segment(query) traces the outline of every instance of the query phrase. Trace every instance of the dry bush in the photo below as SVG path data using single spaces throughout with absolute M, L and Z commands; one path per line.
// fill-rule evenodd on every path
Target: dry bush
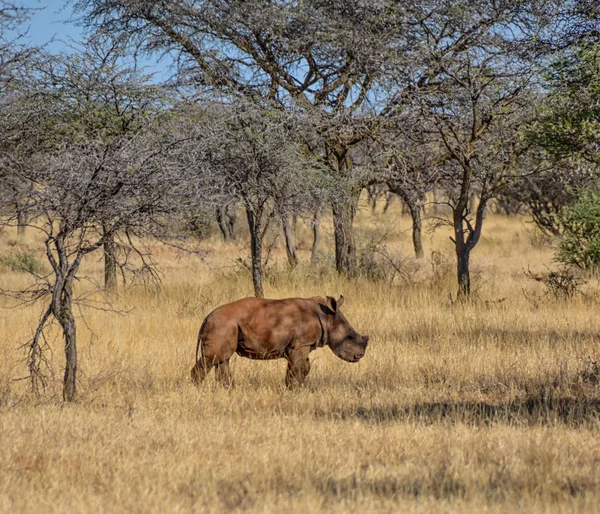
M 403 284 L 413 284 L 417 282 L 419 278 L 419 273 L 423 266 L 413 257 L 407 256 L 401 252 L 389 250 L 386 245 L 377 245 L 361 251 L 359 255 L 358 270 L 359 276 L 369 281 L 381 281 L 391 286 L 398 283 Z
M 582 291 L 579 290 L 587 281 L 582 277 L 574 273 L 572 269 L 566 268 L 562 268 L 558 270 L 552 270 L 548 269 L 543 273 L 534 273 L 529 269 L 524 272 L 525 277 L 529 279 L 542 284 L 545 289 L 545 294 L 549 294 L 555 299 L 571 299 Z

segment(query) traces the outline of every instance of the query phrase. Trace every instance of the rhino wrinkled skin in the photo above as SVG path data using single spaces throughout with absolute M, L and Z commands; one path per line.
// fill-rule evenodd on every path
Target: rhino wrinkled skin
M 233 385 L 228 361 L 234 353 L 244 357 L 263 360 L 285 358 L 288 362 L 285 384 L 289 387 L 303 383 L 310 369 L 309 353 L 320 347 L 329 346 L 336 356 L 348 362 L 357 362 L 364 356 L 369 338 L 358 334 L 339 310 L 344 300 L 343 295 L 337 300 L 329 297 L 296 298 L 277 300 L 249 297 L 218 307 L 205 318 L 200 329 L 196 351 L 196 363 L 191 371 L 192 380 L 199 385 L 214 365 L 217 380 L 226 386 Z

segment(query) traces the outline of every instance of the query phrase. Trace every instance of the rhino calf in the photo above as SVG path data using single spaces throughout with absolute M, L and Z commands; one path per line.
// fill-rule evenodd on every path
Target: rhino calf
M 200 329 L 196 351 L 196 363 L 191 371 L 192 380 L 199 385 L 214 365 L 217 380 L 227 387 L 233 384 L 228 362 L 234 353 L 244 357 L 263 360 L 285 358 L 288 362 L 285 384 L 289 387 L 303 383 L 310 369 L 309 353 L 319 347 L 329 346 L 336 356 L 348 362 L 357 362 L 364 356 L 369 338 L 357 333 L 343 315 L 340 308 L 344 301 L 343 295 L 337 300 L 329 297 L 296 298 L 277 300 L 254 298 L 246 298 L 218 307 L 205 318 Z

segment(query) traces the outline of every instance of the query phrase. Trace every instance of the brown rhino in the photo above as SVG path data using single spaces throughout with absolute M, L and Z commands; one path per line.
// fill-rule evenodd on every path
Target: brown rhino
M 329 297 L 295 298 L 277 300 L 249 297 L 218 307 L 205 318 L 200 329 L 196 351 L 196 363 L 191 371 L 192 380 L 197 384 L 201 383 L 213 366 L 215 366 L 217 380 L 226 386 L 233 384 L 228 361 L 234 353 L 252 359 L 270 359 L 285 358 L 288 362 L 286 381 L 288 387 L 298 384 L 302 384 L 310 369 L 309 353 L 319 347 L 328 345 L 337 357 L 349 362 L 357 362 L 364 356 L 369 338 L 357 333 L 343 315 L 340 308 L 344 301 L 343 295 L 337 300 Z M 201 347 L 201 357 L 197 358 Z

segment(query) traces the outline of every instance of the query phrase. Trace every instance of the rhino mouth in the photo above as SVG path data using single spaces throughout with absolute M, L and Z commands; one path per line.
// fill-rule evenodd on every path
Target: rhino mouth
M 359 355 L 355 355 L 349 359 L 348 358 L 348 362 L 355 363 L 360 361 L 364 355 L 365 354 L 357 354 Z
M 364 350 L 349 349 L 342 346 L 334 350 L 335 355 L 339 358 L 347 362 L 351 363 L 355 363 L 360 361 L 365 354 Z

